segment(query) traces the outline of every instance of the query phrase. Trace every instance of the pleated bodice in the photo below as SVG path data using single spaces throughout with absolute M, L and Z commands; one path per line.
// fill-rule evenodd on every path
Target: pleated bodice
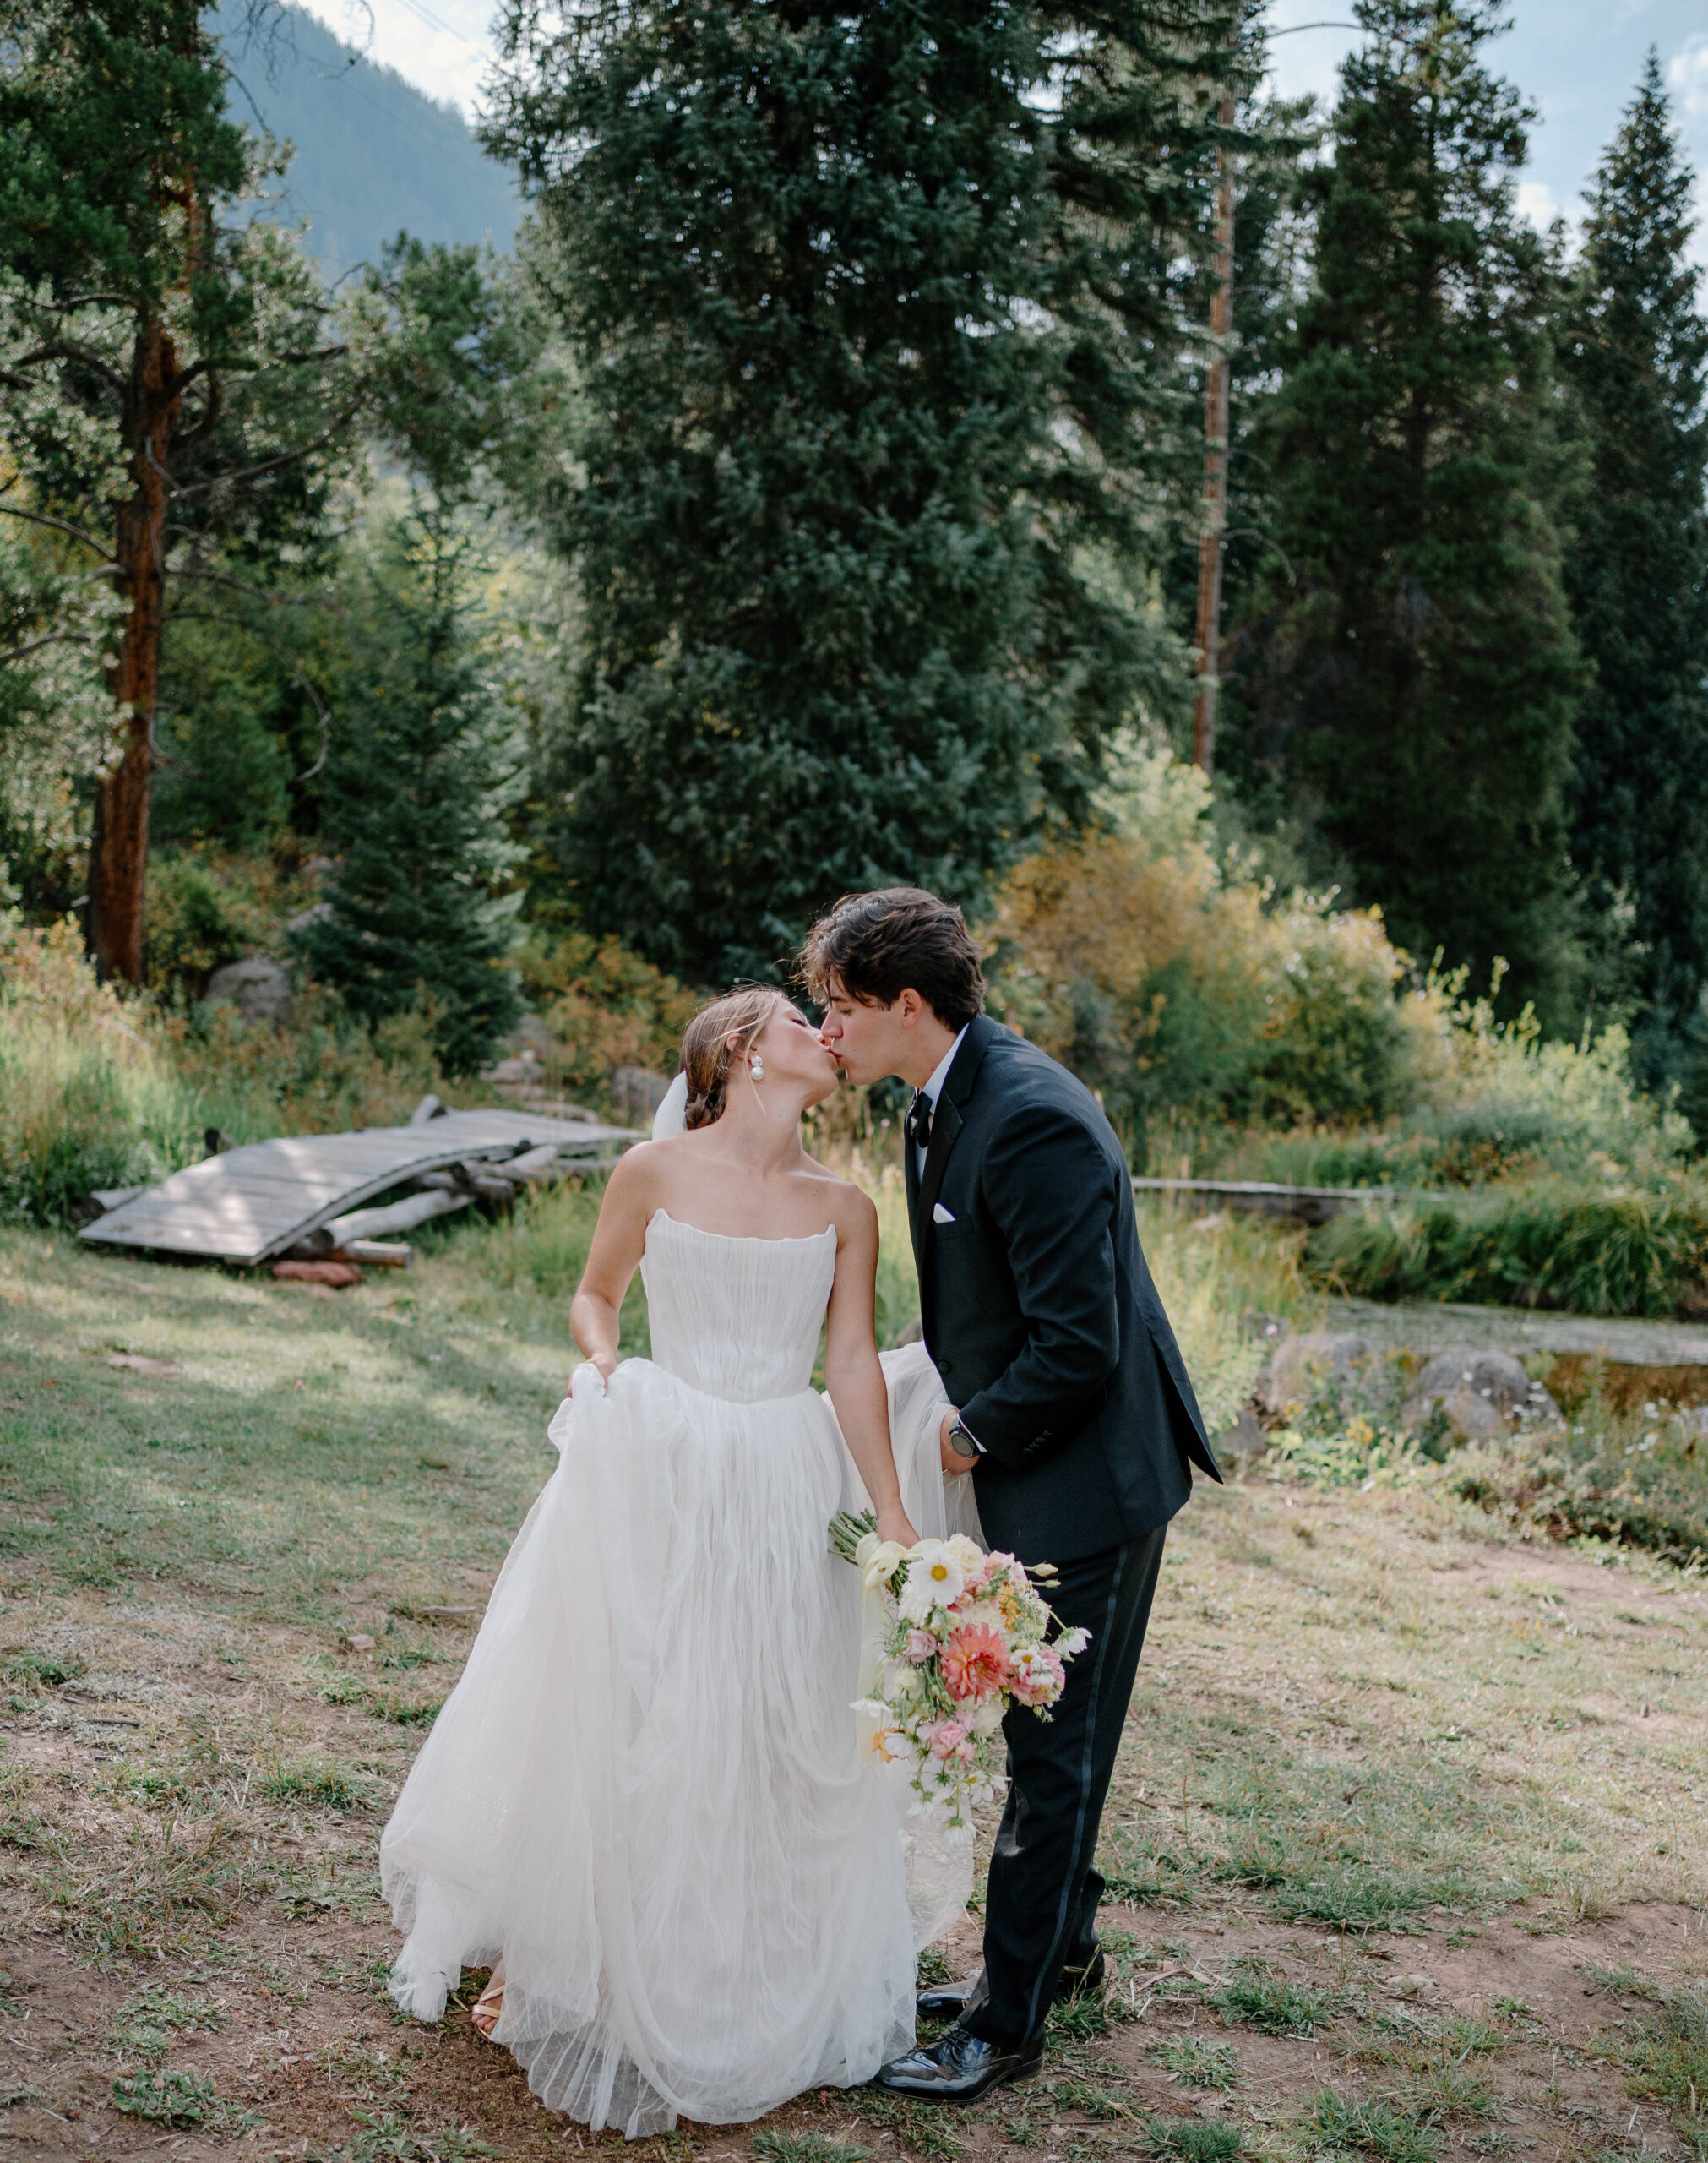
M 641 1269 L 648 1304 L 653 1362 L 699 1391 L 734 1402 L 755 1403 L 791 1396 L 809 1389 L 819 1339 L 835 1271 L 836 1235 L 834 1225 L 818 1234 L 787 1239 L 743 1238 L 710 1233 L 674 1219 L 661 1208 L 649 1221 Z

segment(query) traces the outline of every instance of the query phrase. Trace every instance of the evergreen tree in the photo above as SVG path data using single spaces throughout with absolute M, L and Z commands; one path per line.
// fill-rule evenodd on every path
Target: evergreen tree
M 1262 749 L 1284 773 L 1289 800 L 1314 832 L 1319 869 L 1384 909 L 1395 939 L 1425 957 L 1437 946 L 1482 975 L 1504 956 L 1514 996 L 1542 998 L 1560 1015 L 1569 978 L 1564 797 L 1580 671 L 1561 588 L 1558 512 L 1568 477 L 1551 375 L 1549 264 L 1542 242 L 1516 215 L 1514 176 L 1526 155 L 1526 108 L 1481 58 L 1502 11 L 1482 0 L 1359 0 L 1366 42 L 1346 60 L 1333 123 L 1333 161 L 1308 176 L 1317 233 L 1314 287 L 1302 309 L 1268 433 L 1285 567 L 1272 573 L 1272 605 L 1241 669 Z
M 1624 914 L 1637 950 L 1637 989 L 1645 1008 L 1635 1037 L 1651 1083 L 1683 1081 L 1700 1130 L 1708 1124 L 1708 1042 L 1700 1002 L 1708 969 L 1708 513 L 1703 496 L 1708 463 L 1708 324 L 1694 306 L 1700 271 L 1687 261 L 1694 176 L 1681 157 L 1656 57 L 1651 50 L 1636 95 L 1591 188 L 1582 252 L 1563 313 L 1562 368 L 1580 404 L 1591 464 L 1565 567 L 1575 629 L 1596 673 L 1581 710 L 1572 793 L 1574 858 L 1602 921 Z
M 488 626 L 480 599 L 477 515 L 485 483 L 517 434 L 536 349 L 509 290 L 484 274 L 475 248 L 432 247 L 401 238 L 366 282 L 382 434 L 412 471 L 411 507 L 387 523 L 372 571 L 370 603 L 356 632 L 327 765 L 321 835 L 336 855 L 324 915 L 302 934 L 302 951 L 317 976 L 340 990 L 354 1012 L 373 1022 L 428 1001 L 440 1060 L 454 1073 L 477 1067 L 520 1011 L 511 956 L 518 892 L 503 891 L 517 856 L 504 825 L 515 726 L 495 682 Z
M 0 511 L 74 542 L 82 565 L 101 564 L 122 605 L 107 678 L 108 733 L 93 776 L 95 804 L 90 876 L 91 944 L 103 973 L 140 982 L 153 733 L 169 586 L 181 575 L 206 575 L 209 550 L 236 542 L 254 559 L 302 541 L 360 395 L 349 384 L 342 346 L 323 337 L 325 293 L 293 242 L 265 226 L 220 221 L 272 164 L 226 112 L 227 69 L 203 0 L 0 0 L 0 390 L 8 449 L 22 477 Z
M 971 902 L 1041 815 L 1080 802 L 1081 751 L 1164 672 L 1164 646 L 1122 578 L 1118 540 L 1143 526 L 1129 491 L 1145 442 L 1137 386 L 1167 373 L 1176 337 L 1154 281 L 1180 248 L 1174 202 L 1191 193 L 1194 142 L 1189 80 L 1232 10 L 1184 0 L 1089 14 L 975 0 L 679 9 L 655 0 L 611 0 L 558 17 L 510 0 L 493 142 L 520 160 L 562 264 L 554 285 L 584 366 L 585 482 L 568 501 L 558 537 L 580 563 L 590 659 L 565 760 L 561 870 L 585 917 L 691 978 L 770 971 L 791 951 L 811 913 L 846 888 L 906 879 Z

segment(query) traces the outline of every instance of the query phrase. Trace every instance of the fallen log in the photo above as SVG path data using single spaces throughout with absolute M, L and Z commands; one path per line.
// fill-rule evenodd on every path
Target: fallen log
M 387 1243 L 371 1240 L 345 1240 L 343 1245 L 333 1250 L 327 1258 L 369 1267 L 407 1268 L 412 1265 L 413 1250 L 407 1243 Z
M 558 1145 L 553 1142 L 541 1145 L 492 1168 L 503 1179 L 515 1184 L 526 1184 L 551 1176 L 558 1169 L 559 1160 Z
M 374 1240 L 407 1231 L 432 1218 L 467 1206 L 471 1197 L 466 1194 L 429 1190 L 412 1195 L 400 1201 L 373 1209 L 359 1210 L 334 1219 L 323 1229 L 329 1236 L 328 1247 L 345 1245 L 352 1240 Z

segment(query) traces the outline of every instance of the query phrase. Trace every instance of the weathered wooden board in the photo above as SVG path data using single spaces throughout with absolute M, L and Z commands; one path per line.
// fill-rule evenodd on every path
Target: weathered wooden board
M 292 1136 L 237 1147 L 200 1162 L 133 1196 L 81 1231 L 90 1242 L 213 1257 L 250 1266 L 280 1254 L 324 1223 L 416 1175 L 469 1158 L 504 1158 L 551 1144 L 563 1156 L 595 1156 L 639 1136 L 633 1129 L 545 1118 L 509 1109 L 444 1114 L 420 1125 L 369 1129 L 340 1134 Z

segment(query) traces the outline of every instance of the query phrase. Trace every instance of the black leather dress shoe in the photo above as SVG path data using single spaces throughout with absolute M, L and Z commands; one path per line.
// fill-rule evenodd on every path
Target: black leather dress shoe
M 917 1993 L 917 2013 L 922 2019 L 957 2019 L 966 2008 L 982 1980 L 976 1977 L 972 1982 L 958 1982 L 929 1987 Z M 1063 1965 L 1053 2002 L 1059 2005 L 1080 1997 L 1096 1995 L 1102 1989 L 1107 1971 L 1103 1950 L 1098 1946 L 1089 1962 L 1081 1966 Z
M 1031 2079 L 1041 2071 L 1042 2061 L 1042 2038 L 1020 2047 L 999 2045 L 973 2036 L 957 2024 L 936 2041 L 885 2066 L 877 2075 L 875 2084 L 889 2092 L 924 2101 L 970 2103 L 998 2084 Z

